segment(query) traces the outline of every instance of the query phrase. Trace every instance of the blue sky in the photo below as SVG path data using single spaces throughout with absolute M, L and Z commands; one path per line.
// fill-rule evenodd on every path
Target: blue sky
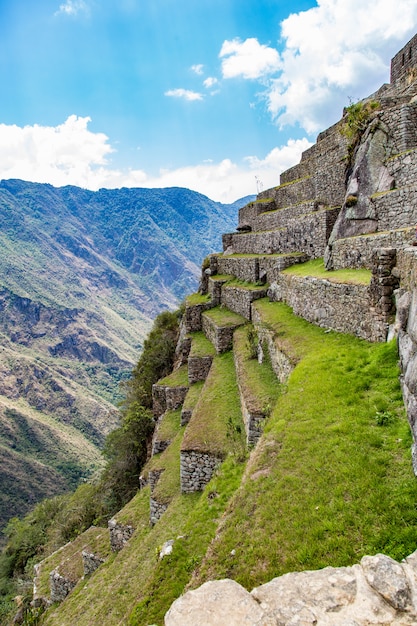
M 186 186 L 225 203 L 279 183 L 279 173 L 299 160 L 301 151 L 314 141 L 318 132 L 339 119 L 344 105 L 369 94 L 389 79 L 389 60 L 417 30 L 417 3 L 413 0 L 375 0 L 371 5 L 359 0 L 295 0 L 291 3 L 280 0 L 36 0 L 0 0 L 0 65 L 3 86 L 0 101 L 0 178 L 19 178 L 58 185 L 73 184 L 89 188 L 132 186 Z

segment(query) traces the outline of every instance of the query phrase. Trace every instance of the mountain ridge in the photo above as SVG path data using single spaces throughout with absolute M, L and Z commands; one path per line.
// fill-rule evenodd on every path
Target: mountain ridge
M 42 490 L 41 498 L 75 486 L 79 478 L 85 478 L 102 466 L 100 451 L 106 435 L 118 425 L 117 403 L 124 397 L 118 385 L 128 378 L 155 315 L 164 309 L 176 307 L 189 288 L 197 285 L 198 263 L 215 248 L 221 232 L 232 224 L 239 204 L 223 205 L 193 191 L 181 188 L 100 190 L 95 192 L 71 186 L 61 187 L 12 179 L 0 181 L 0 447 L 0 461 L 4 475 L 5 500 L 0 493 L 0 524 L 12 516 L 27 511 L 37 500 L 40 471 L 55 478 L 43 481 L 49 488 Z M 53 468 L 53 456 L 47 449 L 47 440 L 40 433 L 48 418 L 53 420 L 51 445 L 60 460 Z M 58 453 L 61 425 L 71 427 L 71 450 L 64 446 L 64 454 Z M 26 451 L 25 468 L 37 463 L 33 481 L 30 471 L 15 473 Z M 77 460 L 77 449 L 85 445 L 87 453 Z M 13 506 L 13 481 L 18 485 Z M 30 438 L 38 442 L 38 447 L 31 447 Z M 65 463 L 66 453 L 71 462 Z

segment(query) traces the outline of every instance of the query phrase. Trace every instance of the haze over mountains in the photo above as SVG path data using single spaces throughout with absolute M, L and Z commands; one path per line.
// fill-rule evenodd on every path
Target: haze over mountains
M 0 490 L 0 526 L 11 516 L 24 512 L 40 499 L 74 486 L 81 477 L 87 477 L 101 465 L 100 448 L 107 433 L 118 424 L 115 402 L 120 398 L 119 382 L 128 376 L 155 315 L 163 309 L 176 307 L 184 295 L 196 289 L 202 258 L 221 247 L 220 235 L 235 228 L 237 209 L 252 198 L 245 198 L 231 205 L 222 205 L 188 189 L 129 189 L 90 191 L 71 186 L 61 188 L 9 179 L 0 183 L 0 457 L 2 479 Z

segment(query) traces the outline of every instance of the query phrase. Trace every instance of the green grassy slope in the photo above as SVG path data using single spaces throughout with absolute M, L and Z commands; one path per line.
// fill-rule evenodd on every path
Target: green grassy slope
M 137 531 L 127 546 L 76 588 L 63 604 L 47 612 L 42 624 L 114 625 L 124 623 L 133 626 L 162 625 L 164 614 L 174 599 L 186 589 L 196 587 L 207 579 L 227 577 L 235 579 L 249 589 L 285 572 L 356 563 L 364 554 L 386 553 L 399 560 L 415 550 L 417 485 L 412 470 L 409 450 L 411 439 L 404 412 L 399 384 L 395 344 L 371 344 L 346 335 L 325 331 L 294 316 L 286 305 L 261 300 L 256 303 L 264 324 L 274 331 L 283 348 L 289 351 L 297 364 L 286 386 L 282 387 L 260 440 L 247 459 L 237 452 L 233 437 L 229 441 L 229 452 L 219 471 L 201 494 L 182 495 L 178 493 L 178 479 L 161 486 L 161 495 L 167 490 L 170 502 L 168 509 L 153 528 L 149 528 L 149 490 L 143 489 L 127 507 L 129 521 L 134 518 Z M 223 385 L 232 358 L 230 354 L 216 359 L 206 390 L 201 392 L 196 409 L 206 394 L 209 403 L 223 404 L 226 423 L 231 404 L 238 406 L 237 391 Z M 186 429 L 187 437 L 201 438 L 198 416 L 211 417 L 200 406 L 194 426 Z M 161 545 L 170 538 L 175 540 L 173 553 L 161 561 L 157 557 Z M 244 330 L 240 330 L 235 346 L 242 361 L 247 357 L 247 346 L 242 343 Z M 266 363 L 257 376 L 270 380 L 270 365 Z M 167 459 L 165 468 L 179 466 Z

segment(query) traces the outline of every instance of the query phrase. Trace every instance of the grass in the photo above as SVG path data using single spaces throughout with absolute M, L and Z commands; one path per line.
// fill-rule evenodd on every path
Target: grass
M 189 356 L 192 357 L 215 356 L 215 350 L 213 345 L 205 336 L 203 332 L 195 332 L 191 334 L 192 340 L 191 348 Z
M 255 258 L 263 259 L 265 258 L 270 259 L 288 257 L 292 257 L 303 256 L 305 253 L 297 252 L 289 252 L 287 253 L 281 253 L 263 254 L 241 253 L 235 253 L 228 255 L 219 254 L 218 256 L 222 256 L 227 259 L 231 258 L 232 259 L 237 258 L 250 259 Z
M 166 377 L 158 381 L 158 386 L 177 387 L 188 387 L 189 383 L 188 378 L 188 369 L 187 364 L 179 368 Z
M 270 414 L 281 392 L 282 388 L 273 371 L 270 361 L 266 358 L 261 365 L 256 358 L 251 358 L 250 340 L 248 338 L 248 334 L 250 327 L 253 331 L 253 326 L 245 326 L 237 329 L 234 334 L 234 343 L 233 348 L 239 374 L 239 384 L 244 396 L 248 408 L 251 412 L 258 413 Z
M 176 436 L 167 449 L 154 460 L 152 458 L 152 468 L 164 470 L 156 485 L 152 496 L 158 502 L 168 504 L 180 491 L 180 447 L 184 432 L 184 426 L 178 432 Z
M 229 352 L 215 357 L 192 417 L 186 429 L 181 448 L 185 450 L 197 450 L 210 453 L 223 459 L 235 444 L 238 447 L 243 445 L 243 426 L 240 408 L 239 395 L 232 352 Z
M 285 572 L 354 564 L 365 554 L 385 553 L 396 559 L 403 558 L 415 549 L 417 485 L 411 466 L 410 451 L 411 437 L 404 411 L 399 383 L 395 342 L 388 344 L 371 344 L 347 335 L 328 333 L 310 325 L 301 349 L 296 345 L 296 351 L 303 356 L 290 377 L 286 391 L 278 400 L 260 444 L 255 450 L 247 468 L 243 484 L 231 502 L 216 539 L 192 582 L 193 586 L 213 578 L 231 577 L 249 589 Z M 285 305 L 275 304 L 277 319 L 282 311 L 281 332 L 285 337 L 289 320 L 287 341 L 291 339 L 297 326 L 300 336 L 306 332 L 305 323 L 291 315 Z M 230 559 L 231 550 L 236 550 L 236 558 Z
M 203 295 L 198 293 L 194 293 L 187 296 L 185 302 L 186 302 L 186 306 L 193 306 L 201 304 L 205 304 L 209 302 L 210 300 L 210 296 L 209 294 L 205 294 Z
M 156 623 L 162 626 L 163 616 L 174 599 L 182 593 L 194 568 L 201 562 L 208 546 L 214 537 L 219 519 L 233 494 L 240 484 L 244 464 L 238 463 L 235 457 L 229 457 L 203 492 L 189 495 L 176 495 L 163 517 L 163 523 L 158 523 L 151 529 L 149 525 L 149 489 L 143 490 L 135 497 L 142 502 L 143 516 L 137 527 L 136 533 L 120 553 L 112 555 L 88 580 L 81 580 L 68 598 L 60 605 L 49 610 L 43 620 L 43 625 L 78 626 L 100 626 L 106 624 L 138 626 Z M 175 539 L 173 553 L 161 561 L 156 558 L 163 543 L 170 539 Z
M 168 411 L 163 415 L 161 420 L 158 426 L 157 436 L 158 440 L 167 441 L 172 441 L 178 433 L 180 426 L 181 412 L 181 408 L 173 411 Z
M 410 453 L 411 436 L 405 416 L 399 384 L 395 344 L 371 344 L 353 337 L 325 331 L 294 316 L 286 305 L 265 300 L 256 303 L 263 320 L 276 334 L 279 341 L 296 356 L 298 362 L 266 425 L 263 436 L 246 464 L 238 462 L 239 455 L 230 453 L 203 493 L 184 495 L 176 493 L 178 485 L 158 483 L 157 488 L 169 493 L 170 503 L 161 520 L 151 529 L 149 525 L 149 488 L 141 490 L 117 518 L 133 516 L 137 530 L 122 552 L 111 556 L 87 581 L 81 581 L 63 604 L 48 611 L 42 624 L 66 626 L 105 626 L 124 624 L 135 626 L 162 625 L 164 614 L 175 599 L 187 589 L 213 578 L 231 577 L 249 589 L 285 572 L 357 563 L 364 554 L 383 552 L 399 560 L 414 551 L 417 528 L 417 484 L 412 472 Z M 239 425 L 239 403 L 231 352 L 214 358 L 214 374 L 208 378 L 196 409 L 199 415 L 192 428 L 186 427 L 183 444 L 192 432 L 200 439 L 210 438 L 211 421 L 223 432 L 221 445 L 234 451 L 233 438 L 238 432 L 226 424 L 229 416 Z M 178 480 L 178 440 L 151 462 L 167 468 L 160 480 Z M 175 540 L 172 554 L 161 561 L 156 557 L 163 543 L 170 539 Z M 237 331 L 237 342 L 244 341 L 243 329 Z
M 80 579 L 83 575 L 83 568 L 81 552 L 84 550 L 94 554 L 104 559 L 109 555 L 110 551 L 109 533 L 107 529 L 92 527 L 80 535 L 73 541 L 48 557 L 40 564 L 40 570 L 36 582 L 37 592 L 37 596 L 50 597 L 50 592 L 49 575 L 54 569 L 58 568 L 59 573 L 63 576 L 75 581 Z
M 238 326 L 247 322 L 243 317 L 238 314 L 233 312 L 226 308 L 219 306 L 221 307 L 216 307 L 205 312 L 203 315 L 207 317 L 218 327 Z
M 323 259 L 316 259 L 300 264 L 294 265 L 282 271 L 283 274 L 292 275 L 302 277 L 312 277 L 325 279 L 331 282 L 339 283 L 369 285 L 371 274 L 370 270 L 364 269 L 343 269 L 331 271 L 326 270 L 324 264 Z
M 246 281 L 236 278 L 233 279 L 227 282 L 224 286 L 226 288 L 230 287 L 234 288 L 238 288 L 244 290 L 253 291 L 266 290 L 269 286 L 265 284 L 258 285 L 258 284 Z
M 195 408 L 204 385 L 204 381 L 200 381 L 191 385 L 187 393 L 185 400 L 183 404 L 183 410 L 192 410 Z

